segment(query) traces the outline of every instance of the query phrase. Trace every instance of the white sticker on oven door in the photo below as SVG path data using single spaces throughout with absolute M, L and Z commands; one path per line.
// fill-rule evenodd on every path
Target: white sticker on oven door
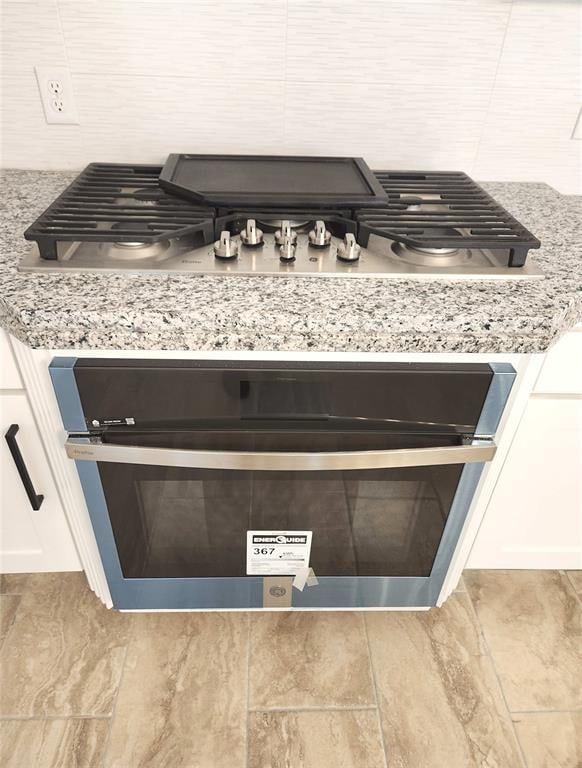
M 268 531 L 255 530 L 247 532 L 247 575 L 259 575 L 263 576 L 276 575 L 294 575 L 301 569 L 309 567 L 309 563 L 312 535 L 312 531 Z

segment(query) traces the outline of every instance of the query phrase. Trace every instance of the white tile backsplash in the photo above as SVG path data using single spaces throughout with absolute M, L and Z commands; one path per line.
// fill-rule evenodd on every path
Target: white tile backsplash
M 570 138 L 582 101 L 581 0 L 223 0 L 2 0 L 2 167 L 79 168 L 91 161 L 162 162 L 170 151 L 358 154 L 364 156 L 374 168 L 463 169 L 478 178 L 546 181 L 564 192 L 582 192 L 581 143 Z M 69 65 L 80 119 L 79 126 L 46 125 L 34 76 L 34 65 Z
M 80 120 L 80 126 L 66 126 L 77 130 L 61 131 L 58 126 L 47 126 L 47 130 L 39 131 L 33 143 L 21 141 L 23 128 L 19 115 L 10 116 L 10 107 L 16 94 L 5 93 L 7 117 L 3 140 L 5 152 L 9 154 L 12 166 L 56 169 L 81 167 L 88 162 L 128 162 L 163 163 L 170 152 L 187 152 L 278 153 L 283 143 L 283 102 L 279 97 L 284 83 L 268 80 L 257 84 L 202 81 L 190 78 L 119 76 L 88 74 L 73 74 L 73 83 Z M 37 108 L 33 83 L 26 106 Z M 20 81 L 9 81 L 7 90 L 14 85 L 21 87 Z M 26 117 L 30 123 L 33 118 L 27 110 Z
M 288 82 L 286 102 L 286 150 L 291 153 L 363 155 L 374 168 L 455 170 L 470 167 L 474 159 L 489 100 L 489 89 L 472 89 L 466 94 L 452 87 L 434 85 L 428 89 L 420 84 L 376 84 L 368 86 L 354 83 L 304 83 Z M 390 116 L 383 121 L 378 119 L 379 114 Z
M 553 0 L 549 3 L 538 0 L 514 0 L 507 29 L 507 37 L 500 60 L 496 84 L 503 87 L 521 86 L 525 91 L 534 92 L 545 88 L 571 90 L 573 86 L 582 87 L 582 0 Z
M 1 5 L 0 34 L 1 75 L 3 79 L 28 75 L 35 65 L 52 65 L 61 66 L 67 63 L 64 42 L 60 27 L 56 0 L 29 0 L 25 2 L 17 0 L 3 0 Z
M 194 0 L 167 0 L 155 2 L 148 0 L 59 0 L 60 15 L 70 64 L 74 72 L 98 74 L 130 74 L 140 76 L 169 76 L 226 81 L 283 80 L 285 68 L 286 0 L 220 0 Z
M 310 0 L 291 0 L 289 7 L 287 56 L 287 79 L 294 81 L 319 82 L 418 84 L 430 89 L 434 85 L 465 89 L 491 87 L 511 6 L 504 0 L 424 0 L 388 2 L 384 0 L 327 0 L 317 3 Z
M 518 85 L 496 88 L 473 171 L 474 177 L 487 180 L 544 181 L 566 193 L 578 194 L 582 189 L 582 147 L 579 141 L 572 139 L 564 140 L 564 136 L 571 135 L 577 117 L 579 106 L 577 89 L 540 89 L 535 92 L 522 93 Z

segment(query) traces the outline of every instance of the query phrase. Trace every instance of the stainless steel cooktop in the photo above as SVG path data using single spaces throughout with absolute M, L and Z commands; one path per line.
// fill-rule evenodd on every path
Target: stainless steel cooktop
M 247 207 L 217 207 L 170 194 L 159 185 L 161 167 L 91 164 L 25 233 L 25 237 L 36 242 L 18 267 L 23 271 L 62 272 L 142 272 L 243 275 L 405 278 L 424 279 L 530 279 L 544 276 L 528 256 L 528 250 L 539 247 L 539 241 L 469 177 L 459 172 L 420 172 L 378 171 L 371 174 L 384 196 L 371 204 L 342 206 L 330 197 L 327 208 L 274 205 L 252 210 Z M 245 165 L 253 168 L 254 159 Z
M 67 244 L 58 259 L 49 261 L 42 259 L 35 245 L 19 264 L 22 271 L 64 272 L 130 272 L 155 271 L 161 273 L 184 272 L 195 274 L 251 275 L 368 278 L 372 277 L 391 278 L 405 277 L 416 279 L 522 279 L 543 278 L 543 273 L 530 261 L 521 268 L 508 268 L 505 254 L 500 255 L 491 250 L 471 248 L 418 248 L 371 234 L 366 248 L 360 247 L 350 233 L 344 238 L 332 236 L 321 220 L 308 230 L 303 226 L 296 229 L 289 225 L 273 232 L 264 232 L 253 219 L 246 229 L 259 233 L 260 242 L 245 243 L 245 235 L 231 236 L 227 231 L 212 245 L 193 247 L 192 237 L 186 237 L 149 243 L 130 242 L 78 243 Z M 312 242 L 319 235 L 321 244 Z

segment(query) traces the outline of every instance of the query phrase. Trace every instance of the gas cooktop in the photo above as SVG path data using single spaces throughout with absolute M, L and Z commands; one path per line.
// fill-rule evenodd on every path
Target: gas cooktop
M 372 171 L 359 158 L 270 158 L 186 155 L 171 156 L 166 166 L 108 164 L 90 164 L 24 234 L 35 243 L 18 268 L 24 271 L 138 272 L 148 270 L 202 274 L 243 275 L 471 279 L 516 279 L 544 277 L 538 268 L 526 259 L 529 249 L 540 247 L 538 240 L 468 176 L 462 172 Z M 213 165 L 205 160 L 219 161 L 222 178 L 213 185 L 209 179 Z M 288 184 L 282 178 L 277 189 L 276 168 L 287 168 Z M 250 179 L 246 190 L 241 174 L 251 174 L 256 166 L 259 181 Z M 186 172 L 179 175 L 177 158 L 186 159 Z

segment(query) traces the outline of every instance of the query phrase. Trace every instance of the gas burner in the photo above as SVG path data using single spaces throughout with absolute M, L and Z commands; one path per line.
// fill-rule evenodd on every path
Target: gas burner
M 141 223 L 135 222 L 127 222 L 124 221 L 115 223 L 110 227 L 111 231 L 123 230 L 124 232 L 129 231 L 142 232 L 145 226 Z M 135 239 L 135 241 L 114 241 L 115 246 L 120 248 L 135 249 L 139 249 L 145 247 L 148 243 L 145 241 Z
M 472 256 L 470 249 L 453 246 L 438 246 L 411 244 L 396 241 L 392 246 L 393 252 L 400 258 L 409 263 L 421 266 L 457 266 L 470 263 Z M 430 238 L 452 238 L 457 237 L 462 241 L 463 233 L 454 228 L 433 228 L 424 230 L 423 236 L 430 244 Z
M 444 248 L 423 248 L 412 246 L 399 242 L 392 243 L 392 252 L 398 256 L 402 261 L 412 265 L 436 268 L 441 267 L 466 266 L 471 266 L 473 258 L 472 250 L 468 249 Z
M 281 230 L 284 224 L 288 224 L 293 230 L 303 230 L 311 224 L 310 220 L 304 219 L 299 220 L 297 219 L 257 219 L 257 223 L 259 223 L 265 232 L 272 232 L 277 230 Z
M 122 242 L 114 242 L 110 251 L 118 261 L 132 261 L 152 259 L 153 260 L 160 260 L 170 255 L 170 240 L 165 240 L 152 243 Z
M 445 200 L 443 200 L 440 194 L 432 194 L 420 193 L 411 196 L 406 194 L 401 195 L 399 202 L 405 205 L 406 212 L 421 212 L 425 213 L 436 212 L 442 212 L 450 209 Z
M 127 222 L 123 221 L 123 222 L 114 223 L 111 227 L 111 231 L 117 231 L 117 230 L 142 232 L 144 228 L 143 224 L 139 222 Z M 119 248 L 130 249 L 142 249 L 149 244 L 145 241 L 140 240 L 130 241 L 124 241 L 120 240 L 118 241 L 114 241 L 114 245 Z
M 116 247 L 122 248 L 135 249 L 139 249 L 144 247 L 148 244 L 144 242 L 131 242 L 115 241 L 114 243 Z
M 458 238 L 461 242 L 463 237 L 463 232 L 455 228 L 428 228 L 423 231 L 423 240 L 427 240 L 427 245 L 419 244 L 409 245 L 409 248 L 419 253 L 432 256 L 442 256 L 451 255 L 457 253 L 459 249 L 458 245 L 453 245 L 439 246 L 429 245 L 431 238 Z

